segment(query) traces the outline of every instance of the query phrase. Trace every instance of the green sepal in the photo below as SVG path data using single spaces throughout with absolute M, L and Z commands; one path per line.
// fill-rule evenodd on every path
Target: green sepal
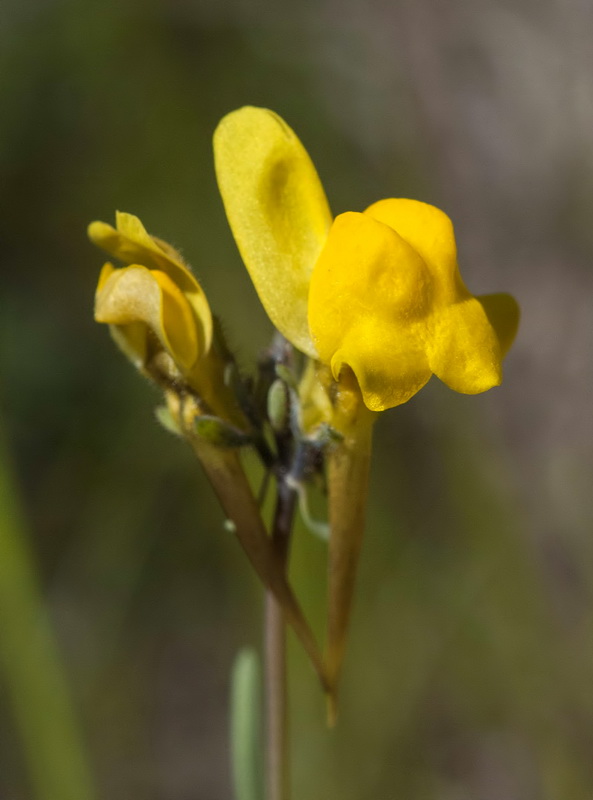
M 248 445 L 252 443 L 252 437 L 234 426 L 217 417 L 209 415 L 202 415 L 197 417 L 194 423 L 195 432 L 200 438 L 209 443 L 219 447 L 232 448 L 239 448 Z
M 177 422 L 172 415 L 170 409 L 165 405 L 155 407 L 155 417 L 164 429 L 176 436 L 182 436 L 182 432 Z
M 312 438 L 316 444 L 323 448 L 324 447 L 332 447 L 342 442 L 345 436 L 338 430 L 329 424 L 327 423 L 320 423 Z

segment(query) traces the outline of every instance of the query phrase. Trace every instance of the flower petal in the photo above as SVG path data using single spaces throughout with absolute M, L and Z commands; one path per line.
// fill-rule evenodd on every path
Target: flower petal
M 461 301 L 442 308 L 435 312 L 432 332 L 427 349 L 430 368 L 438 377 L 452 389 L 460 393 L 471 394 L 480 393 L 500 384 L 502 380 L 502 355 L 499 341 L 482 305 L 477 299 L 468 294 Z
M 503 357 L 508 352 L 515 338 L 518 329 L 520 314 L 520 308 L 514 297 L 505 293 L 477 296 L 476 298 L 483 308 L 498 338 Z
M 142 371 L 148 360 L 150 333 L 147 325 L 142 322 L 135 322 L 124 325 L 109 325 L 109 331 L 113 340 L 119 348 L 138 370 Z
M 113 271 L 100 284 L 96 295 L 95 316 L 97 321 L 120 327 L 134 326 L 131 331 L 136 335 L 138 331 L 138 323 L 143 323 L 151 329 L 181 369 L 187 371 L 196 363 L 199 355 L 198 337 L 195 318 L 187 299 L 170 277 L 160 270 L 149 270 L 143 266 L 134 265 L 123 269 Z
M 309 301 L 309 323 L 312 337 L 322 361 L 329 363 L 332 354 L 338 349 L 346 331 L 363 320 L 376 324 L 379 331 L 382 326 L 404 327 L 411 321 L 427 314 L 433 289 L 430 274 L 418 253 L 391 228 L 362 213 L 348 212 L 337 216 L 311 277 Z
M 367 406 L 376 411 L 404 403 L 428 381 L 430 373 L 425 352 L 432 287 L 431 275 L 417 252 L 391 228 L 365 214 L 349 212 L 337 217 L 312 275 L 309 299 L 309 323 L 312 336 L 322 361 L 330 364 L 336 380 L 343 365 L 348 364 L 356 374 Z
M 456 292 L 458 284 L 461 280 L 458 270 L 456 245 L 453 226 L 450 219 L 444 212 L 432 205 L 411 199 L 393 198 L 379 201 L 367 208 L 364 213 L 392 228 L 419 253 L 435 278 L 435 291 L 438 296 L 438 301 L 449 302 Z
M 353 328 L 331 360 L 331 367 L 334 378 L 338 379 L 344 366 L 350 367 L 356 376 L 366 406 L 372 411 L 382 411 L 407 402 L 427 383 L 432 375 L 422 343 L 422 337 L 417 329 L 406 330 L 398 327 L 373 326 L 372 322 L 368 321 Z
M 517 329 L 519 313 L 517 303 L 508 295 L 500 294 L 474 298 L 465 287 L 457 267 L 455 238 L 452 223 L 446 214 L 431 205 L 408 199 L 387 199 L 370 206 L 365 213 L 395 229 L 423 258 L 434 279 L 433 316 L 430 335 L 427 340 L 427 351 L 430 367 L 435 374 L 454 390 L 471 394 L 484 391 L 500 383 L 502 379 L 501 360 L 511 344 Z
M 273 324 L 297 347 L 312 357 L 316 356 L 315 348 L 310 338 L 307 322 L 307 303 L 310 275 L 323 246 L 332 220 L 326 197 L 315 168 L 299 139 L 280 117 L 268 109 L 244 107 L 223 117 L 214 135 L 214 150 L 217 179 L 229 223 L 238 247 L 261 301 Z
M 116 212 L 116 228 L 103 222 L 95 221 L 88 226 L 88 234 L 92 242 L 127 265 L 140 264 L 150 269 L 155 269 L 166 273 L 186 296 L 194 311 L 200 326 L 200 352 L 206 352 L 210 349 L 213 333 L 212 315 L 205 293 L 177 251 L 165 242 L 149 235 L 139 218 L 133 215 L 121 212 Z
M 116 270 L 112 263 L 106 262 L 103 266 L 100 273 L 96 290 L 97 294 L 102 288 L 111 274 Z

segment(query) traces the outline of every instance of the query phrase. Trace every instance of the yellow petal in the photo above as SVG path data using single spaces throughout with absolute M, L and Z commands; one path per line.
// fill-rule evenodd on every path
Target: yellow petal
M 126 326 L 144 323 L 151 329 L 181 369 L 187 371 L 195 364 L 199 355 L 198 339 L 195 318 L 187 299 L 169 276 L 160 271 L 134 265 L 123 269 L 113 271 L 100 285 L 96 296 L 95 315 L 96 321 L 118 326 Z
M 110 325 L 109 328 L 112 338 L 116 344 L 137 369 L 142 370 L 147 361 L 149 345 L 149 333 L 147 325 L 143 322 L 136 321 L 125 325 Z M 116 271 L 112 263 L 106 262 L 101 270 L 96 290 L 95 316 L 97 320 L 97 300 L 102 293 L 103 288 L 112 274 Z
M 239 250 L 263 305 L 274 325 L 297 347 L 312 357 L 316 355 L 307 326 L 307 301 L 310 276 L 331 226 L 331 214 L 323 188 L 308 154 L 295 134 L 279 116 L 267 109 L 244 107 L 223 118 L 214 134 L 214 150 L 217 179 L 229 223 Z
M 434 316 L 434 328 L 427 348 L 430 368 L 438 377 L 452 389 L 460 393 L 471 394 L 480 393 L 500 384 L 502 380 L 502 355 L 499 341 L 483 307 L 477 299 L 468 295 L 464 299 L 438 310 Z
M 426 314 L 429 309 L 433 286 L 431 276 L 422 259 L 415 250 L 390 227 L 364 214 L 349 212 L 337 216 L 311 277 L 309 304 L 309 322 L 312 336 L 321 360 L 329 363 L 332 353 L 338 349 L 346 331 L 363 320 L 376 324 L 403 325 Z
M 407 402 L 430 380 L 431 372 L 423 345 L 423 330 L 416 326 L 408 330 L 404 327 L 396 326 L 373 325 L 369 320 L 352 328 L 331 360 L 332 373 L 337 381 L 344 366 L 350 367 L 356 376 L 366 407 L 372 411 L 382 411 Z
M 461 280 L 458 273 L 456 244 L 452 222 L 444 212 L 434 206 L 419 201 L 400 198 L 392 198 L 379 201 L 367 208 L 364 213 L 396 230 L 399 235 L 408 242 L 422 258 L 435 278 L 435 291 L 440 302 L 447 302 L 452 299 Z
M 166 243 L 149 235 L 137 216 L 121 212 L 116 212 L 116 228 L 97 220 L 88 226 L 88 236 L 94 243 L 127 265 L 136 264 L 161 271 L 168 275 L 186 296 L 194 311 L 199 324 L 200 352 L 207 352 L 211 346 L 213 331 L 212 316 L 208 302 L 201 287 L 177 251 Z
M 476 298 L 484 309 L 490 323 L 494 329 L 498 338 L 503 357 L 508 352 L 515 338 L 518 329 L 520 314 L 520 309 L 518 303 L 511 295 L 503 293 L 483 295 Z
M 97 294 L 101 289 L 109 277 L 115 270 L 114 266 L 110 262 L 106 262 L 103 267 L 100 273 L 98 282 L 96 290 Z
M 113 340 L 119 348 L 138 370 L 142 371 L 147 362 L 150 345 L 151 334 L 146 324 L 142 322 L 136 322 L 124 325 L 109 325 L 109 331 Z
M 500 383 L 502 379 L 501 360 L 509 348 L 517 330 L 519 313 L 517 304 L 511 296 L 502 294 L 473 298 L 464 285 L 457 266 L 455 237 L 452 224 L 448 216 L 433 206 L 409 199 L 387 199 L 370 206 L 365 213 L 393 228 L 421 255 L 433 278 L 433 321 L 427 341 L 427 353 L 431 370 L 454 390 L 471 394 L 484 391 Z
M 336 379 L 345 363 L 350 366 L 358 379 L 365 403 L 372 410 L 376 411 L 404 403 L 427 382 L 431 375 L 425 353 L 425 342 L 432 289 L 431 277 L 422 259 L 394 230 L 364 214 L 349 212 L 337 217 L 312 275 L 309 302 L 309 321 L 311 333 L 322 361 L 330 365 Z

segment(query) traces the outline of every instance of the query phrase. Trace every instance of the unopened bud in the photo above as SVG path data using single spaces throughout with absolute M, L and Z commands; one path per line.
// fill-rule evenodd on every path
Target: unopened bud
M 293 372 L 290 368 L 283 364 L 280 363 L 275 365 L 275 370 L 277 377 L 281 379 L 288 387 L 296 391 L 298 388 L 298 384 L 295 376 Z
M 281 378 L 277 378 L 272 384 L 268 392 L 267 401 L 267 413 L 272 427 L 275 432 L 280 432 L 285 429 L 288 421 L 289 413 L 289 395 L 287 385 Z

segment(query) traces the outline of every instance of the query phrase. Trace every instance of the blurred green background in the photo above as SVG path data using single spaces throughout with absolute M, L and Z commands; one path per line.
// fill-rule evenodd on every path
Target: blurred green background
M 522 329 L 507 362 L 504 386 L 479 397 L 456 396 L 435 380 L 408 404 L 383 415 L 377 430 L 369 517 L 337 730 L 325 730 L 323 701 L 312 673 L 295 645 L 291 659 L 295 799 L 588 800 L 593 796 L 593 524 L 593 313 L 593 7 L 581 0 L 494 2 L 272 0 L 5 0 L 0 10 L 0 192 L 1 196 L 0 397 L 3 424 L 45 604 L 55 630 L 100 798 L 112 800 L 225 800 L 231 797 L 227 733 L 229 674 L 238 647 L 260 642 L 261 593 L 188 449 L 155 424 L 153 413 L 159 395 L 138 377 L 92 318 L 93 293 L 103 256 L 86 242 L 85 227 L 92 218 L 112 221 L 115 208 L 138 214 L 151 232 L 181 248 L 199 276 L 246 369 L 272 332 L 241 264 L 225 220 L 212 171 L 211 134 L 222 114 L 246 103 L 273 107 L 295 128 L 318 167 L 334 212 L 361 208 L 384 196 L 411 196 L 442 206 L 455 220 L 463 276 L 475 293 L 510 290 L 523 305 Z M 7 686 L 0 676 L 0 798 L 26 800 L 35 797 Z M 325 546 L 299 527 L 294 556 L 293 578 L 319 631 L 323 626 Z

